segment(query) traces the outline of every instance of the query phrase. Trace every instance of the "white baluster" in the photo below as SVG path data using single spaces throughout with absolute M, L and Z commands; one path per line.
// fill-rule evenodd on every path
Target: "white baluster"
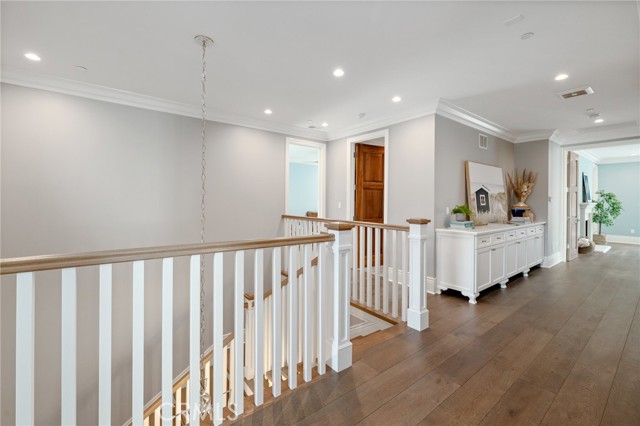
M 331 354 L 330 364 L 332 369 L 338 372 L 350 367 L 352 363 L 352 347 L 349 334 L 350 330 L 349 294 L 348 283 L 349 274 L 348 268 L 351 249 L 350 242 L 350 232 L 352 225 L 339 223 L 327 225 L 329 231 L 336 238 L 331 247 L 333 260 L 332 295 L 332 313 Z
M 162 260 L 162 349 L 161 353 L 162 357 L 162 374 L 161 378 L 162 384 L 162 414 L 161 418 L 163 426 L 170 426 L 172 417 L 173 393 L 173 367 L 172 363 L 173 347 L 173 258 L 166 258 Z
M 383 256 L 384 260 L 383 265 L 382 281 L 383 297 L 383 311 L 385 314 L 389 313 L 389 290 L 388 286 L 389 282 L 388 276 L 389 266 L 389 247 L 388 230 L 385 229 L 383 232 L 383 239 L 384 243 L 383 248 Z
M 189 394 L 190 425 L 199 426 L 200 422 L 200 366 L 200 255 L 193 255 L 190 259 L 190 289 L 189 334 L 190 338 L 189 343 L 189 363 L 190 367 L 189 372 L 190 377 Z
M 430 221 L 426 219 L 408 219 L 410 229 L 409 233 L 410 247 L 410 294 L 407 325 L 411 328 L 421 331 L 429 327 L 429 313 L 427 307 L 426 280 L 427 270 L 427 226 Z
M 253 301 L 246 302 L 247 306 L 245 309 L 245 338 L 244 349 L 245 353 L 244 366 L 244 374 L 245 379 L 250 380 L 254 378 L 254 352 L 256 332 L 254 328 L 255 316 L 255 296 Z
M 235 337 L 234 352 L 234 364 L 235 368 L 234 385 L 234 399 L 235 407 L 234 414 L 239 415 L 244 412 L 244 381 L 243 372 L 244 350 L 244 251 L 239 251 L 235 253 L 234 310 L 234 333 Z
M 318 278 L 316 284 L 317 303 L 316 307 L 317 311 L 317 370 L 320 375 L 325 374 L 326 371 L 324 347 L 325 349 L 325 339 L 326 304 L 326 289 L 330 283 L 329 278 L 331 277 L 327 274 L 326 267 L 326 245 L 320 244 L 318 248 Z
M 111 426 L 111 369 L 112 325 L 112 265 L 108 264 L 99 266 L 99 405 L 98 422 L 100 426 Z
M 360 225 L 359 230 L 359 302 L 363 305 L 365 302 L 365 246 L 365 227 Z
M 223 253 L 215 253 L 213 257 L 213 317 L 213 344 L 212 348 L 213 370 L 213 395 L 212 400 L 214 415 L 213 422 L 215 426 L 222 424 L 223 416 L 223 407 L 226 405 L 227 399 L 225 392 L 228 388 L 227 376 L 228 362 L 228 357 L 227 352 L 223 347 L 223 308 L 224 304 L 223 295 L 224 280 L 223 269 Z
M 297 386 L 297 371 L 298 349 L 298 306 L 299 302 L 298 298 L 297 273 L 297 249 L 290 250 L 289 266 L 288 303 L 288 341 L 288 348 L 289 352 L 288 361 L 288 374 L 289 388 L 294 390 Z
M 374 306 L 376 310 L 380 310 L 380 270 L 381 260 L 382 250 L 381 252 L 382 245 L 381 236 L 381 232 L 380 228 L 375 228 L 375 267 L 374 292 L 375 290 L 374 299 Z
M 372 306 L 372 297 L 373 283 L 372 278 L 373 269 L 372 265 L 373 257 L 372 259 L 373 252 L 372 231 L 372 227 L 366 227 L 367 243 L 367 254 L 365 262 L 366 262 L 366 269 L 367 291 L 367 296 L 366 303 L 368 307 Z
M 277 247 L 272 250 L 272 313 L 273 317 L 272 324 L 272 334 L 273 338 L 272 351 L 272 393 L 274 397 L 280 396 L 281 390 L 282 347 L 282 315 L 281 282 L 280 268 L 281 266 L 281 248 Z
M 402 313 L 402 321 L 406 321 L 406 314 L 408 307 L 408 298 L 409 276 L 409 269 L 408 249 L 407 232 L 402 232 L 402 238 L 401 242 L 402 248 Z
M 16 425 L 35 425 L 34 384 L 34 370 L 35 366 L 34 359 L 34 346 L 35 319 L 34 315 L 35 299 L 34 274 L 31 272 L 17 274 L 16 291 L 16 380 L 15 384 L 16 392 L 15 400 L 16 404 L 15 421 Z
M 312 274 L 311 267 L 311 246 L 308 244 L 304 246 L 304 258 L 302 290 L 303 300 L 303 333 L 302 337 L 303 369 L 303 379 L 307 382 L 311 380 L 312 360 L 312 348 L 313 342 L 312 329 L 313 325 L 312 310 L 312 296 L 311 279 Z
M 352 294 L 351 296 L 353 300 L 357 300 L 358 280 L 358 264 L 357 266 L 358 258 L 354 253 L 351 257 L 352 260 L 351 279 Z M 359 246 L 357 245 L 358 239 L 358 227 L 354 227 L 352 230 L 352 246 L 354 249 Z
M 392 316 L 398 318 L 398 268 L 397 257 L 398 253 L 397 242 L 397 231 L 393 229 L 392 234 L 392 245 L 391 249 L 392 257 L 392 281 L 391 285 L 392 293 Z
M 264 266 L 263 262 L 264 252 L 261 248 L 255 251 L 254 268 L 254 336 L 254 402 L 257 407 L 263 403 L 263 377 L 264 361 L 263 357 L 264 351 L 264 330 L 263 326 L 264 318 L 264 301 L 263 297 L 264 291 Z
M 133 263 L 133 300 L 132 307 L 133 311 L 132 316 L 132 422 L 134 426 L 142 426 L 144 421 L 144 315 L 144 261 L 137 261 Z
M 76 321 L 77 311 L 77 291 L 76 268 L 62 269 L 61 327 L 61 424 L 66 425 L 74 425 L 76 422 L 76 405 L 77 395 L 76 391 L 77 377 L 76 359 L 77 357 L 77 345 L 76 341 L 77 331 L 77 325 Z

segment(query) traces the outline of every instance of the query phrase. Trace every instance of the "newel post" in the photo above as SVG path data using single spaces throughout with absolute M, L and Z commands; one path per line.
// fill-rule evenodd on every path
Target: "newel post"
M 407 313 L 407 323 L 410 328 L 420 331 L 425 330 L 429 325 L 429 313 L 427 307 L 427 288 L 426 283 L 427 269 L 427 227 L 430 222 L 428 219 L 408 219 L 409 227 L 409 272 L 410 276 L 409 283 L 409 307 Z
M 333 272 L 329 282 L 331 286 L 331 296 L 330 300 L 332 317 L 331 322 L 330 341 L 331 351 L 330 358 L 327 363 L 334 371 L 339 372 L 352 366 L 352 345 L 350 341 L 350 304 L 349 287 L 352 240 L 352 231 L 353 225 L 339 222 L 325 224 L 328 231 L 336 237 L 333 243 L 329 243 L 333 261 Z

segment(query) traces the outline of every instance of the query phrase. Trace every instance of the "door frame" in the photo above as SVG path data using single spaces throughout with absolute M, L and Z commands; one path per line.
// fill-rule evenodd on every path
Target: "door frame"
M 348 138 L 347 141 L 346 160 L 347 168 L 346 191 L 346 220 L 353 220 L 354 215 L 355 203 L 354 197 L 355 193 L 355 144 L 381 138 L 384 138 L 384 190 L 383 194 L 384 200 L 383 222 L 387 224 L 388 218 L 389 160 L 389 130 L 385 129 L 379 131 Z
M 285 208 L 284 212 L 287 213 L 289 206 L 289 163 L 289 148 L 290 144 L 306 146 L 319 149 L 318 168 L 318 217 L 325 217 L 326 193 L 326 143 L 311 141 L 288 137 L 286 137 L 285 150 Z

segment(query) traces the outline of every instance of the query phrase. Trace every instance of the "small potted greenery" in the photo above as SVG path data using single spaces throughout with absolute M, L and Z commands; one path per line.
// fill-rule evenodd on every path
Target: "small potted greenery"
M 622 213 L 622 203 L 619 201 L 614 193 L 607 192 L 603 190 L 600 190 L 595 193 L 598 195 L 598 200 L 594 208 L 593 215 L 593 221 L 598 223 L 598 233 L 593 235 L 594 242 L 599 245 L 606 245 L 606 235 L 602 233 L 602 225 L 609 226 L 613 226 L 614 220 Z
M 472 215 L 471 209 L 470 211 L 469 207 L 465 204 L 461 205 L 458 205 L 454 207 L 451 211 L 451 218 L 452 220 L 461 221 L 466 221 L 468 217 Z

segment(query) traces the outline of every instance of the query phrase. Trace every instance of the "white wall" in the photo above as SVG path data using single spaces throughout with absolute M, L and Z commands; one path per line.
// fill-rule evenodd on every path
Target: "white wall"
M 549 145 L 548 196 L 548 218 L 546 227 L 545 254 L 547 258 L 542 266 L 552 266 L 559 262 L 564 261 L 564 254 L 566 243 L 566 238 L 564 234 L 564 214 L 563 210 L 565 193 L 563 177 L 565 169 L 565 165 L 563 157 L 563 151 L 560 145 L 550 139 Z
M 4 84 L 2 88 L 1 205 L 1 258 L 9 257 L 197 242 L 200 238 L 200 122 L 194 119 Z M 207 241 L 218 241 L 273 237 L 281 233 L 281 218 L 285 202 L 285 135 L 209 122 L 207 126 Z M 36 424 L 60 424 L 57 391 L 60 385 L 60 295 L 59 278 L 46 273 L 38 277 L 36 289 L 36 335 L 37 364 Z M 78 388 L 78 424 L 97 423 L 97 275 L 94 269 L 84 268 L 79 271 Z M 114 382 L 113 404 L 123 409 L 113 413 L 113 423 L 123 423 L 130 415 L 130 394 L 131 308 L 130 265 L 119 265 L 114 270 Z M 145 400 L 150 398 L 160 390 L 159 324 L 160 320 L 159 262 L 150 262 L 147 268 L 145 322 Z M 178 279 L 174 293 L 175 373 L 181 371 L 187 363 L 186 314 L 188 307 L 186 283 Z M 15 346 L 2 344 L 2 403 L 1 424 L 13 424 Z M 15 341 L 15 285 L 3 279 L 0 315 L 2 342 Z M 185 271 L 187 261 L 180 260 L 176 271 Z M 208 307 L 206 327 L 210 330 L 211 311 Z M 211 339 L 207 331 L 204 344 L 210 345 Z

